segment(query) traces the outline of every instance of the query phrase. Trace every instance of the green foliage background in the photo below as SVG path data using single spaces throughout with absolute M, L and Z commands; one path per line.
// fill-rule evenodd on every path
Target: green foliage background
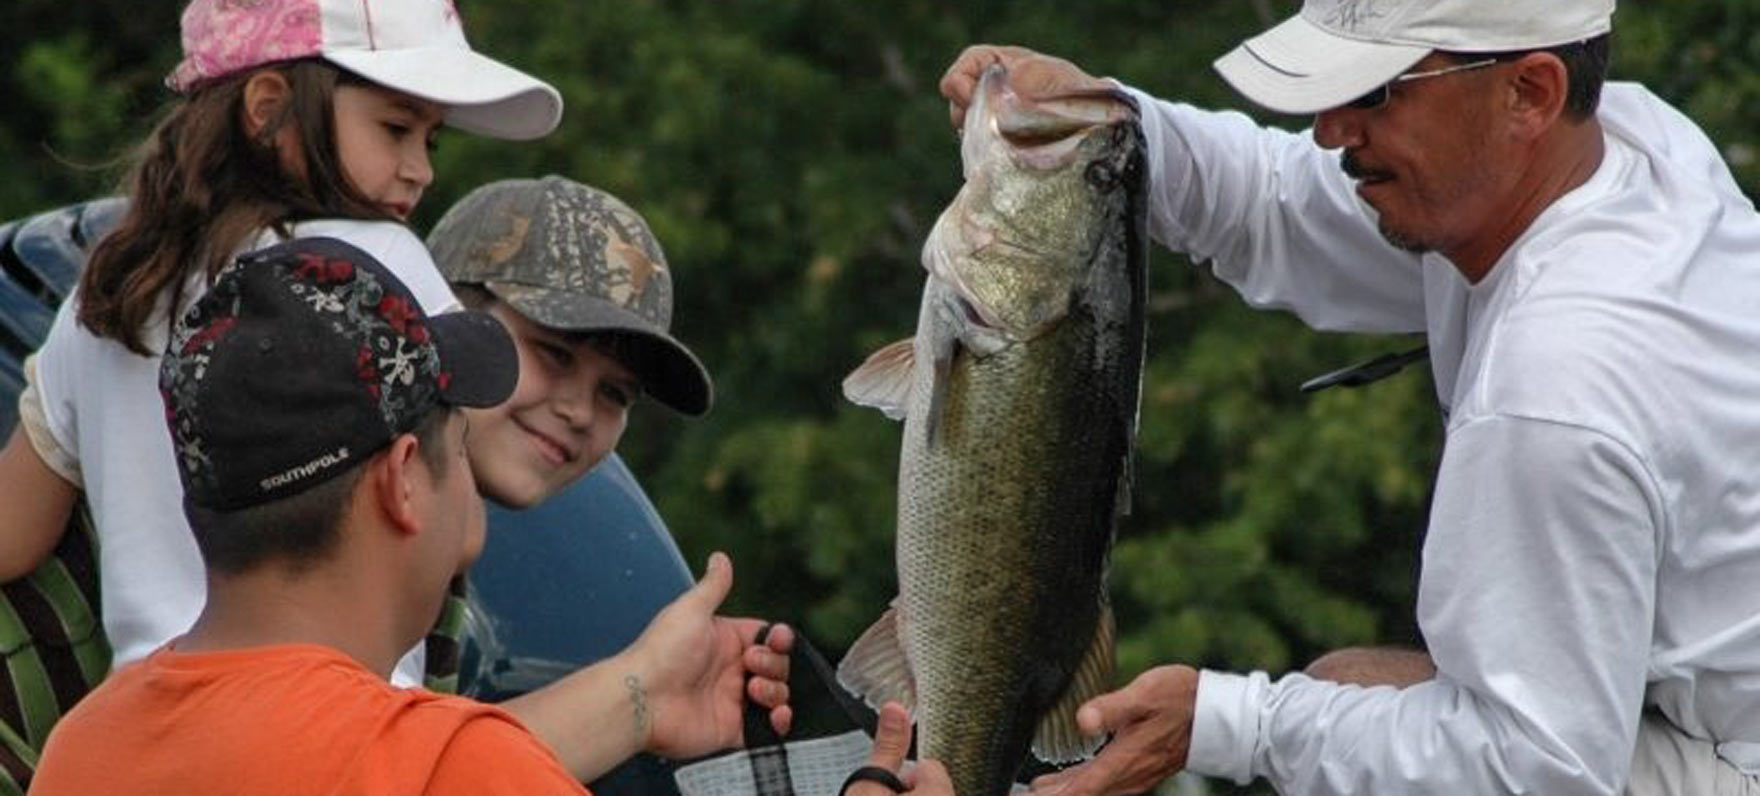
M 676 328 L 716 373 L 719 403 L 709 418 L 686 422 L 651 407 L 639 411 L 623 447 L 693 563 L 719 548 L 734 554 L 737 584 L 731 609 L 795 622 L 832 652 L 850 643 L 895 592 L 890 558 L 898 426 L 842 400 L 838 383 L 868 352 L 911 331 L 923 275 L 916 254 L 928 227 L 959 186 L 958 150 L 935 84 L 964 44 L 1014 42 L 1054 53 L 1157 94 L 1215 108 L 1238 104 L 1208 63 L 1241 38 L 1294 11 L 1294 0 L 937 3 L 926 0 L 459 0 L 475 46 L 553 81 L 568 103 L 562 129 L 536 144 L 446 136 L 435 157 L 440 176 L 416 222 L 423 231 L 456 197 L 485 180 L 556 172 L 611 190 L 647 215 L 668 252 L 679 282 Z M 1161 250 L 1152 265 L 1151 336 L 1134 507 L 1119 533 L 1112 582 L 1121 628 L 1122 678 L 1162 661 L 1280 672 L 1340 644 L 1416 642 L 1411 616 L 1416 547 L 1439 435 L 1429 377 L 1420 367 L 1369 388 L 1300 395 L 1295 386 L 1314 374 L 1414 343 L 1410 340 L 1313 334 L 1285 315 L 1250 311 L 1202 268 Z M 0 220 L 109 192 L 116 162 L 171 97 L 158 83 L 175 61 L 178 0 L 8 0 L 0 14 L 10 45 L 0 52 Z M 1642 80 L 1696 118 L 1718 142 L 1750 196 L 1760 185 L 1760 8 L 1746 1 L 1627 2 L 1616 19 L 1615 77 Z

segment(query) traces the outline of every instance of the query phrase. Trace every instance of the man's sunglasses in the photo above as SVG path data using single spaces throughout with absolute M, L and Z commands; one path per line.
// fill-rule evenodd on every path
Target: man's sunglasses
M 1499 63 L 1501 58 L 1486 58 L 1481 60 L 1434 70 L 1404 73 L 1349 102 L 1345 106 L 1353 109 L 1368 110 L 1382 107 L 1390 100 L 1390 87 L 1397 83 L 1401 83 L 1479 69 Z

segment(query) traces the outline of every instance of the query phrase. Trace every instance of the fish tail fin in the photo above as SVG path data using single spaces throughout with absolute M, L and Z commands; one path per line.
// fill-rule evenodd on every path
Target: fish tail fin
M 855 643 L 839 663 L 836 674 L 839 684 L 851 693 L 861 697 L 871 707 L 877 710 L 887 701 L 897 701 L 914 713 L 916 704 L 914 676 L 902 642 L 902 624 L 895 600 L 894 606 L 888 609 Z
M 887 345 L 868 357 L 864 363 L 846 377 L 842 384 L 845 397 L 854 403 L 879 409 L 890 419 L 902 419 L 905 415 L 912 382 L 912 373 L 915 363 L 914 338 L 907 338 Z
M 1053 708 L 1042 717 L 1033 738 L 1032 753 L 1043 761 L 1056 764 L 1072 763 L 1093 756 L 1104 740 L 1104 736 L 1085 736 L 1077 725 L 1076 714 L 1081 705 L 1111 689 L 1115 666 L 1115 627 L 1110 604 L 1103 603 L 1093 640 L 1065 691 Z

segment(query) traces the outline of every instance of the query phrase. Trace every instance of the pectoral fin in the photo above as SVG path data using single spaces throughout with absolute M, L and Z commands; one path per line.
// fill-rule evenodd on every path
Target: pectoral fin
M 912 338 L 906 338 L 883 347 L 870 356 L 864 363 L 844 379 L 843 388 L 846 398 L 854 403 L 879 409 L 890 419 L 899 420 L 905 418 L 912 382 L 912 374 L 915 364 L 914 342 Z
M 837 681 L 848 691 L 863 698 L 869 706 L 877 709 L 887 701 L 897 701 L 914 712 L 916 701 L 914 676 L 903 648 L 900 616 L 895 603 L 890 609 L 856 641 L 837 667 Z
M 1071 763 L 1091 757 L 1104 741 L 1104 736 L 1084 736 L 1076 723 L 1075 714 L 1083 703 L 1110 690 L 1115 668 L 1115 639 L 1114 622 L 1110 606 L 1103 603 L 1093 640 L 1064 693 L 1055 706 L 1041 718 L 1032 743 L 1032 753 L 1040 759 L 1053 764 Z

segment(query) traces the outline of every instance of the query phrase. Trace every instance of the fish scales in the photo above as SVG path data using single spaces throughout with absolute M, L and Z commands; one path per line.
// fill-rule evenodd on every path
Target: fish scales
M 856 643 L 839 667 L 839 680 L 874 704 L 895 698 L 914 708 L 919 756 L 943 760 L 961 794 L 1005 793 L 1032 747 L 1053 762 L 1068 762 L 1090 751 L 1099 739 L 1081 739 L 1073 724 L 1074 707 L 1110 686 L 1113 642 L 1104 573 L 1117 519 L 1125 507 L 1142 372 L 1145 250 L 1142 137 L 1129 102 L 1112 95 L 1082 94 L 1055 108 L 1033 107 L 1003 92 L 1003 75 L 994 70 L 981 81 L 962 144 L 968 182 L 943 215 L 924 249 L 929 275 L 915 337 L 880 351 L 845 381 L 846 395 L 906 419 L 900 455 L 897 554 L 900 594 L 891 611 Z M 1036 123 L 1034 146 L 1062 146 L 1022 154 L 1003 138 L 1004 127 Z
M 1103 374 L 1121 363 L 1080 362 L 1106 346 L 1092 339 L 1096 324 L 1073 316 L 1058 331 L 981 361 L 970 358 L 955 363 L 939 444 L 927 444 L 924 426 L 908 427 L 900 482 L 915 486 L 901 490 L 898 563 L 907 650 L 918 682 L 919 754 L 944 760 L 963 782 L 1008 782 L 1021 763 L 1040 715 L 1055 703 L 1093 639 L 1104 596 L 1103 573 L 1117 501 L 1118 481 L 1093 475 L 1117 471 L 1123 456 L 1125 398 L 1103 378 L 1086 382 L 1083 389 L 1060 389 L 1063 362 L 1077 365 L 1072 372 Z M 1011 401 L 972 400 L 982 395 L 1008 395 Z

